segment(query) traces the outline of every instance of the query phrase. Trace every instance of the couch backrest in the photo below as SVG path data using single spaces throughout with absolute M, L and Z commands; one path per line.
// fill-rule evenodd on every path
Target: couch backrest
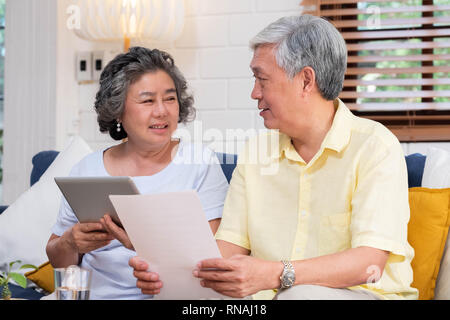
M 48 150 L 50 151 L 42 151 L 33 156 L 32 161 L 33 166 L 32 171 L 30 177 L 30 186 L 34 185 L 40 178 L 57 156 L 59 152 L 52 150 Z
M 409 188 L 416 187 L 420 187 L 422 184 L 422 179 L 423 175 L 426 156 L 423 155 L 419 153 L 415 153 L 405 157 L 406 163 L 407 163 L 408 177 L 408 184 Z
M 408 183 L 409 187 L 420 187 L 421 185 L 426 156 L 417 153 L 405 156 L 408 172 Z M 30 179 L 30 185 L 32 185 L 38 181 L 41 176 L 54 160 L 59 152 L 50 150 L 51 151 L 42 151 L 36 154 L 32 159 L 33 167 Z M 235 168 L 237 161 L 237 154 L 216 153 L 228 182 L 230 182 L 232 174 Z

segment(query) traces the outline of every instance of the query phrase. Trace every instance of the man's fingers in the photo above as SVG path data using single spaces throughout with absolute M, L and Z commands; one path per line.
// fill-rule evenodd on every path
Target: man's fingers
M 243 290 L 242 290 L 232 283 L 226 282 L 214 281 L 202 280 L 200 284 L 204 287 L 213 289 L 213 290 L 222 294 L 228 296 L 236 298 L 242 298 L 246 296 L 246 295 Z
M 235 266 L 235 262 L 229 259 L 218 258 L 214 258 L 212 259 L 208 259 L 200 261 L 197 265 L 198 270 L 205 269 L 218 269 L 223 271 L 230 270 L 228 271 L 234 270 Z
M 237 280 L 236 277 L 233 272 L 228 271 L 210 270 L 194 270 L 193 275 L 198 278 L 209 280 L 218 281 L 233 281 Z
M 233 285 L 231 283 L 215 281 L 202 280 L 200 284 L 204 287 L 210 288 L 218 292 L 230 291 L 234 291 L 237 289 L 231 286 Z

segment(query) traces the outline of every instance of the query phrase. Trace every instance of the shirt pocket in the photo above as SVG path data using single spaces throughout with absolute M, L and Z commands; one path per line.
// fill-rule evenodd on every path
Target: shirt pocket
M 330 215 L 322 216 L 320 220 L 319 239 L 319 255 L 323 255 L 330 254 L 342 251 L 351 248 L 351 237 L 350 228 L 351 216 L 351 212 L 346 212 L 344 213 L 334 214 Z

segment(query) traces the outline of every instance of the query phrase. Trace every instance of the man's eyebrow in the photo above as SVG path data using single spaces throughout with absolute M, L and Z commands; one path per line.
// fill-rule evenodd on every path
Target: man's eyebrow
M 250 67 L 255 75 L 260 74 L 265 74 L 263 70 L 259 67 L 254 67 L 250 66 Z

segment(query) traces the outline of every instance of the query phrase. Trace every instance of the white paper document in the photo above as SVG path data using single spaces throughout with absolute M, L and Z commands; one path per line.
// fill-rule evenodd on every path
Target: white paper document
M 192 273 L 199 261 L 210 258 L 217 258 L 221 256 L 200 201 L 196 191 L 189 191 L 144 195 L 111 195 L 110 199 L 138 255 L 150 264 L 150 271 L 158 273 L 163 284 L 160 294 L 155 295 L 155 299 L 216 299 L 225 297 L 211 289 L 201 287 L 199 279 L 194 277 Z

